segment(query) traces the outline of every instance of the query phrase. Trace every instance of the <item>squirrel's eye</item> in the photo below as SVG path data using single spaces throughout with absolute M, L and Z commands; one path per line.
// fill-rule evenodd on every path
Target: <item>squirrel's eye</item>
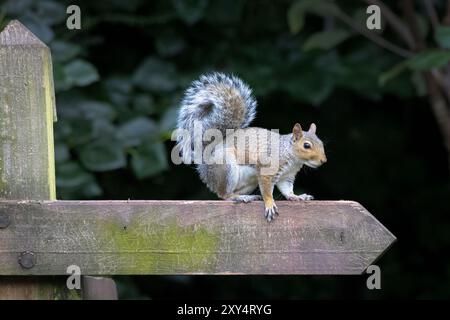
M 307 142 L 305 142 L 303 146 L 305 149 L 310 149 L 311 148 L 311 144 Z

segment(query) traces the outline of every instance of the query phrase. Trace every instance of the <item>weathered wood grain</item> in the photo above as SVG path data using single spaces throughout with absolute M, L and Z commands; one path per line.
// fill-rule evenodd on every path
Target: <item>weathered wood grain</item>
M 12 21 L 0 35 L 0 182 L 0 199 L 40 199 L 45 200 L 56 199 L 55 184 L 53 133 L 54 110 L 55 106 L 52 72 L 52 64 L 49 48 L 37 38 L 18 21 Z
M 396 238 L 358 203 L 349 201 L 278 202 L 280 216 L 271 223 L 264 221 L 262 203 L 238 204 L 225 201 L 49 201 L 40 202 L 18 201 L 0 201 L 0 212 L 7 214 L 11 221 L 9 227 L 0 231 L 0 274 L 27 274 L 46 275 L 65 274 L 67 267 L 72 264 L 79 265 L 83 274 L 96 275 L 141 274 L 360 274 L 384 252 Z M 24 251 L 32 251 L 36 256 L 36 266 L 26 270 L 17 267 L 17 254 Z
M 55 180 L 53 134 L 53 122 L 55 118 L 55 107 L 52 72 L 51 56 L 48 47 L 38 39 L 18 21 L 12 21 L 0 35 L 0 199 L 30 199 L 55 200 Z M 0 277 L 0 299 L 57 299 L 77 296 L 76 291 L 69 292 L 65 286 L 65 278 Z M 13 258 L 19 268 L 19 252 Z M 8 223 L 2 222 L 3 227 L 9 228 Z

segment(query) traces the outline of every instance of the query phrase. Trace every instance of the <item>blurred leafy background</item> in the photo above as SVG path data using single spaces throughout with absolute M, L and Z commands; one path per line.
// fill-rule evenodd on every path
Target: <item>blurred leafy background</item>
M 300 174 L 295 191 L 312 193 L 319 199 L 350 199 L 359 201 L 400 239 L 379 262 L 383 274 L 381 291 L 366 290 L 365 277 L 292 277 L 288 276 L 202 277 L 117 277 L 121 298 L 215 297 L 229 298 L 450 298 L 449 166 L 450 140 L 449 94 L 450 16 L 447 1 L 351 1 L 193 0 L 147 1 L 141 0 L 75 1 L 37 0 L 2 0 L 0 4 L 0 30 L 12 19 L 18 19 L 47 44 L 52 50 L 57 103 L 58 121 L 55 125 L 58 199 L 214 199 L 197 177 L 192 167 L 170 164 L 171 132 L 175 125 L 178 103 L 184 88 L 201 73 L 216 70 L 236 73 L 252 86 L 259 102 L 258 115 L 254 125 L 289 132 L 296 120 L 306 127 L 313 121 L 317 123 L 319 135 L 325 140 L 330 163 L 317 171 L 307 170 Z M 367 5 L 374 3 L 382 6 L 383 30 L 369 32 L 365 27 Z M 80 5 L 82 15 L 82 30 L 66 29 L 66 7 L 71 4 Z

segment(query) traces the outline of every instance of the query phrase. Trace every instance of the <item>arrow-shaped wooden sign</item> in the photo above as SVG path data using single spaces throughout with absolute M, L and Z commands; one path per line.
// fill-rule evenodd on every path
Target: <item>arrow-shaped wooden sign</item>
M 67 266 L 78 265 L 83 274 L 98 275 L 135 274 L 360 274 L 380 256 L 395 240 L 394 236 L 358 203 L 349 201 L 278 202 L 281 215 L 271 223 L 265 222 L 262 212 L 262 203 L 237 204 L 224 201 L 50 201 L 38 202 L 16 201 L 0 201 L 0 214 L 9 225 L 0 231 L 0 275 L 49 275 L 66 274 Z M 22 266 L 18 259 L 30 260 L 30 265 Z

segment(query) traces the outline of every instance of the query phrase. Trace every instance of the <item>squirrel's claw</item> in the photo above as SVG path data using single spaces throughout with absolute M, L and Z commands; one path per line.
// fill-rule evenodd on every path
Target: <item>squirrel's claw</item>
M 292 201 L 309 201 L 314 199 L 315 198 L 311 195 L 306 194 L 303 194 L 299 195 L 293 195 L 286 198 L 287 200 Z
M 275 215 L 279 215 L 277 206 L 274 204 L 273 203 L 272 207 L 266 207 L 265 210 L 265 217 L 268 222 L 271 222 L 274 218 Z

